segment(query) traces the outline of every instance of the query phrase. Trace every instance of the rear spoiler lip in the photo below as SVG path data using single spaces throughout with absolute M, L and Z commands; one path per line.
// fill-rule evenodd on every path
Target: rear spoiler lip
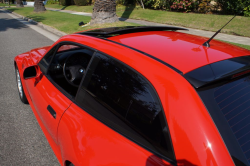
M 194 70 L 187 73 L 183 75 L 196 89 L 223 81 L 228 81 L 236 78 L 246 74 L 250 73 L 250 55 L 246 55 L 248 56 L 244 56 L 223 60 L 218 62 L 212 63 Z

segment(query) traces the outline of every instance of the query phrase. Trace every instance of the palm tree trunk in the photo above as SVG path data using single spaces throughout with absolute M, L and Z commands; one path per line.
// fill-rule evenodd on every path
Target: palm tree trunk
M 96 24 L 110 23 L 114 22 L 119 21 L 119 20 L 116 14 L 116 1 L 114 0 L 96 0 L 94 6 L 91 21 L 90 23 L 91 25 Z
M 39 12 L 46 11 L 46 9 L 44 5 L 42 0 L 35 0 L 34 7 L 34 12 Z

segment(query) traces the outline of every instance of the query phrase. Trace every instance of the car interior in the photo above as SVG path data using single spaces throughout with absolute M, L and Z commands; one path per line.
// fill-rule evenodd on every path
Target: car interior
M 71 45 L 65 45 L 60 47 L 54 56 L 49 68 L 48 73 L 48 74 L 54 82 L 68 93 L 74 97 L 75 97 L 78 89 L 78 87 L 85 73 L 87 67 L 90 61 L 93 51 L 90 50 L 82 47 Z

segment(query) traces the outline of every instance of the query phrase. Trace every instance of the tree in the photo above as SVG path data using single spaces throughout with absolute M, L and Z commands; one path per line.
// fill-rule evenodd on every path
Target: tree
M 119 20 L 116 14 L 116 1 L 114 0 L 96 0 L 94 5 L 93 12 L 90 24 L 92 25 L 95 24 L 110 23 L 114 22 L 119 21 Z
M 23 4 L 22 0 L 16 0 L 16 7 L 24 7 Z
M 35 0 L 34 7 L 34 12 L 39 12 L 46 11 L 46 9 L 44 5 L 42 0 Z
M 144 5 L 142 0 L 140 0 L 140 3 L 139 3 L 142 7 L 144 10 Z M 136 0 L 137 2 L 138 4 L 138 1 Z

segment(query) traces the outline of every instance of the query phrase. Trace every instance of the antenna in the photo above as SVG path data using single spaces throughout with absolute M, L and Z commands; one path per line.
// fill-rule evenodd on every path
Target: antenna
M 211 47 L 210 46 L 209 42 L 219 33 L 220 33 L 221 30 L 228 24 L 236 17 L 236 13 L 233 18 L 228 22 L 220 29 L 207 41 L 204 43 L 203 42 L 203 46 L 207 47 Z

